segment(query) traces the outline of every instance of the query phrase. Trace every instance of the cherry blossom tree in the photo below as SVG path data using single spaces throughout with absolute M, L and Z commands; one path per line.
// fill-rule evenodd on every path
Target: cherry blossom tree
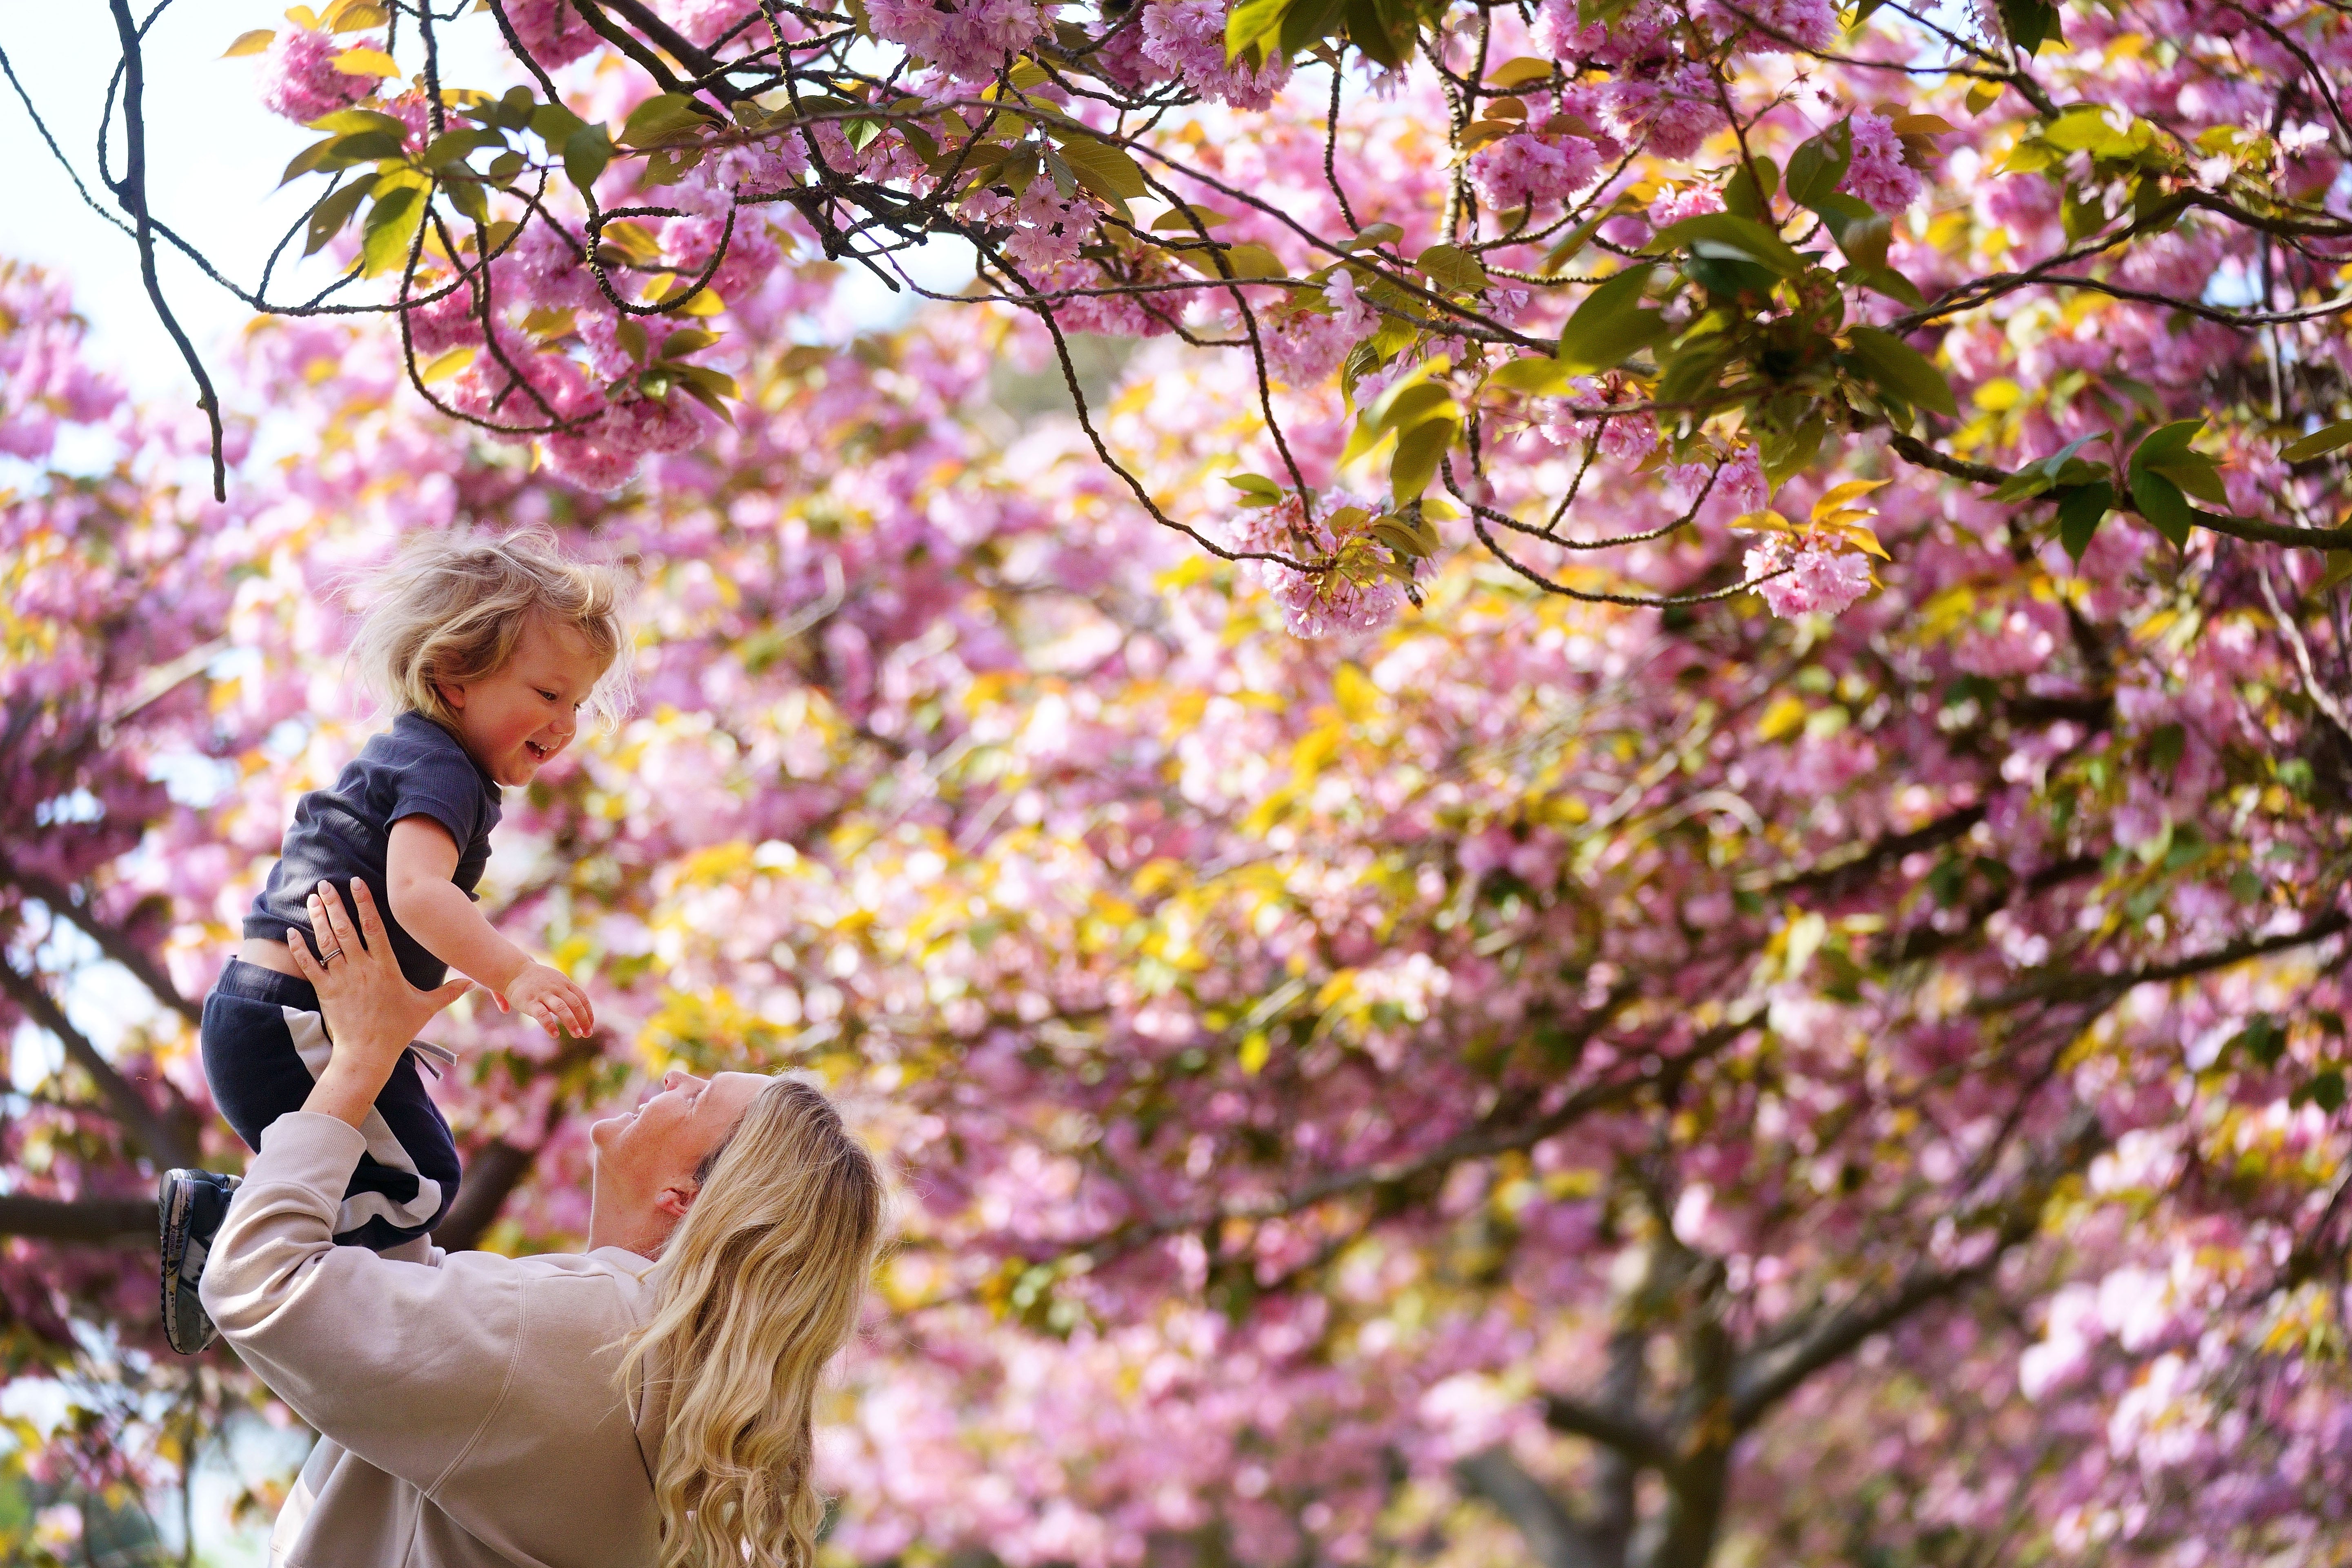
M 2032 0 L 1940 8 L 1872 0 L 1544 0 L 1505 6 L 1411 0 L 1158 0 L 1096 6 L 1022 0 L 490 0 L 486 7 L 338 0 L 223 41 L 256 60 L 263 101 L 320 135 L 287 173 L 317 197 L 256 280 L 215 277 L 259 311 L 304 320 L 380 313 L 398 321 L 411 395 L 491 439 L 533 445 L 568 479 L 607 491 L 740 412 L 740 351 L 782 330 L 768 301 L 821 262 L 922 293 L 904 258 L 935 238 L 971 247 L 979 272 L 967 308 L 1020 307 L 1048 334 L 1090 447 L 1139 511 L 1209 552 L 1275 574 L 1301 630 L 1364 626 L 1413 596 L 1445 550 L 1472 545 L 1554 595 L 1679 605 L 1763 588 L 1775 614 L 1834 613 L 1870 591 L 1886 547 L 1859 517 L 1790 515 L 1775 493 L 1801 477 L 1872 480 L 1917 468 L 2005 504 L 2078 558 L 2111 516 L 2136 517 L 2178 551 L 2200 533 L 2331 552 L 2352 547 L 2336 502 L 2348 421 L 2343 362 L 2347 20 L 2328 0 L 2283 8 L 2210 0 L 2074 8 Z M 1184 494 L 1085 396 L 1070 335 L 1174 339 L 1232 398 L 1245 462 L 1202 496 Z M 144 162 L 142 20 L 113 0 L 119 72 L 95 182 L 149 261 L 158 246 L 198 254 L 150 197 Z M 512 69 L 500 80 L 448 80 L 444 48 L 458 27 L 494 31 Z M 1665 481 L 1675 504 L 1636 528 L 1592 500 L 1633 474 Z M 1354 420 L 1339 449 L 1317 452 L 1292 423 L 1336 381 Z M 290 295 L 273 280 L 295 238 L 344 264 L 321 289 Z M 219 447 L 226 426 L 200 358 L 182 337 Z M 1539 460 L 1573 431 L 1572 463 Z
M 2338 1552 L 2352 1443 L 2343 1372 L 2345 1009 L 2347 607 L 2326 558 L 2206 533 L 2178 551 L 2132 515 L 2105 519 L 2076 559 L 2032 513 L 1915 466 L 1873 481 L 1790 473 L 1774 510 L 1884 542 L 1883 589 L 1833 618 L 1759 590 L 1661 610 L 1571 600 L 1471 552 L 1395 581 L 1307 591 L 1280 563 L 1223 563 L 1142 516 L 1095 447 L 1147 455 L 1154 484 L 1207 531 L 1221 478 L 1271 447 L 1252 363 L 1161 335 L 1128 360 L 1097 417 L 1006 415 L 1001 365 L 1056 366 L 1057 341 L 1034 316 L 961 305 L 857 335 L 808 267 L 731 300 L 732 417 L 612 492 L 404 394 L 416 335 L 312 318 L 257 329 L 221 385 L 273 387 L 301 459 L 268 460 L 226 420 L 227 501 L 204 485 L 205 425 L 133 407 L 85 359 L 61 285 L 16 268 L 0 309 L 0 445 L 6 447 L 6 1003 L 16 1027 L 0 1260 L 12 1368 L 55 1385 L 64 1421 L 16 1424 L 0 1464 L 56 1492 L 161 1497 L 194 1444 L 265 1395 L 221 1352 L 182 1364 L 155 1343 L 147 1192 L 160 1163 L 241 1157 L 206 1106 L 187 1012 L 227 950 L 297 792 L 328 779 L 374 724 L 341 666 L 351 578 L 411 529 L 542 521 L 640 573 L 639 710 L 512 805 L 485 889 L 503 922 L 595 989 L 603 1033 L 555 1047 L 487 1007 L 454 1009 L 441 1035 L 463 1064 L 439 1089 L 468 1158 L 445 1243 L 561 1247 L 582 1235 L 586 1122 L 672 1061 L 817 1072 L 904 1173 L 903 1239 L 825 1426 L 842 1561 L 980 1552 L 1007 1563 L 1427 1559 L 1582 1564 L 2324 1560 Z M 1517 469 L 1639 532 L 1748 477 L 1586 458 L 1621 426 L 1569 409 L 1514 437 Z M 1284 388 L 1275 405 L 1294 454 L 1334 463 L 1361 426 L 1339 384 Z M 1699 547 L 1675 534 L 1623 550 L 1645 581 L 1693 570 Z M 1339 531 L 1281 489 L 1232 527 Z

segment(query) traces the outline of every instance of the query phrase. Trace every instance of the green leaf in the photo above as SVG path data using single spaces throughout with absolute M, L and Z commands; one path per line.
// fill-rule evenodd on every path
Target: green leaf
M 2285 1033 L 2269 1015 L 2257 1015 L 2227 1043 L 2223 1050 L 2242 1049 L 2264 1068 L 2274 1067 L 2283 1055 L 2287 1042 Z
M 562 156 L 567 174 L 579 191 L 587 192 L 608 166 L 614 151 L 613 144 L 603 124 L 583 125 L 567 137 L 562 145 Z
M 1076 177 L 1067 163 L 1054 146 L 1048 145 L 1041 149 L 1041 156 L 1046 172 L 1054 184 L 1056 195 L 1065 202 L 1076 196 L 1078 187 Z
M 509 89 L 499 99 L 476 111 L 476 117 L 508 131 L 519 131 L 532 125 L 537 105 L 531 89 L 519 85 Z
M 1497 89 L 1510 89 L 1549 79 L 1559 68 L 1552 60 L 1530 57 L 1516 57 L 1488 70 L 1486 79 L 1490 85 Z
M 1801 143 L 1790 156 L 1786 175 L 1786 187 L 1791 199 L 1818 212 L 1824 199 L 1835 195 L 1852 163 L 1851 119 L 1842 119 L 1832 127 Z
M 1224 476 L 1224 482 L 1246 497 L 1245 504 L 1264 506 L 1276 504 L 1286 492 L 1273 479 L 1253 473 Z
M 1433 416 L 1453 417 L 1450 389 L 1441 383 L 1424 382 L 1405 384 L 1368 410 L 1364 423 L 1369 429 L 1391 428 L 1402 430 Z
M 1246 242 L 1225 247 L 1223 253 L 1227 266 L 1236 278 L 1265 278 L 1285 276 L 1286 269 L 1279 258 L 1271 249 L 1260 244 Z
M 669 332 L 662 343 L 659 358 L 667 360 L 696 353 L 719 342 L 718 335 L 699 328 L 681 328 Z
M 2214 461 L 2203 454 L 2191 451 L 2165 461 L 2153 462 L 2147 465 L 2147 470 L 2168 478 L 2186 493 L 2216 506 L 2226 508 L 2229 504 L 2225 488 Z
M 1339 25 L 1345 0 L 1296 0 L 1285 13 L 1276 47 L 1272 52 L 1286 58 L 1323 41 Z
M 2329 1068 L 2317 1074 L 2290 1094 L 2290 1107 L 2298 1107 L 2306 1102 L 2316 1104 L 2324 1112 L 2332 1115 L 2342 1109 L 2347 1100 L 2347 1080 L 2345 1072 L 2338 1068 Z
M 2137 149 L 2143 137 L 2129 111 L 2114 111 L 2098 103 L 2080 103 L 2069 106 L 2043 127 L 2039 135 L 2048 143 L 2065 152 L 2091 152 L 2095 157 L 2126 157 Z M 2119 130 L 2109 118 L 2110 112 L 2120 112 L 2125 125 Z
M 422 191 L 404 185 L 387 192 L 376 200 L 366 220 L 362 245 L 361 272 L 363 277 L 374 277 L 404 266 L 411 245 L 423 223 L 427 205 Z
M 366 130 L 340 136 L 331 143 L 327 155 L 328 160 L 339 165 L 401 157 L 404 151 L 404 135 L 373 130 Z
M 1143 172 L 1128 152 L 1109 142 L 1090 138 L 1073 137 L 1065 142 L 1059 150 L 1063 159 L 1079 184 L 1127 216 L 1127 201 L 1147 195 L 1148 188 Z
M 1555 358 L 1528 357 L 1509 361 L 1491 372 L 1487 377 L 1488 384 L 1531 395 L 1557 395 L 1578 372 Z
M 1391 33 L 1377 0 L 1345 0 L 1344 12 L 1349 40 L 1367 58 L 1388 69 L 1394 70 L 1403 64 L 1405 55 Z
M 1667 330 L 1661 311 L 1643 308 L 1643 293 L 1653 268 L 1647 263 L 1629 267 L 1601 284 L 1585 298 L 1562 329 L 1556 358 L 1574 374 L 1595 374 L 1614 368 L 1635 353 L 1662 341 Z
M 2129 488 L 2135 503 L 2141 514 L 2174 546 L 2184 550 L 2194 521 L 2194 511 L 2178 486 L 2161 475 L 2137 466 L 2136 461 L 2129 478 Z
M 1955 417 L 1958 408 L 1948 381 L 1933 363 L 1894 334 L 1874 328 L 1858 326 L 1849 329 L 1848 336 L 1853 355 L 1873 383 L 1916 406 Z
M 1858 280 L 1864 286 L 1915 308 L 1924 306 L 1926 300 L 1915 284 L 1902 274 L 1890 268 L 1882 267 L 1861 274 Z
M 2044 0 L 1998 0 L 1998 7 L 2003 26 L 2012 45 L 2030 58 L 2034 55 L 2044 41 L 2063 41 L 2057 9 Z
M 530 113 L 529 125 L 551 148 L 559 148 L 588 123 L 561 103 L 550 102 L 536 106 Z
M 1780 183 L 1780 167 L 1768 156 L 1758 154 L 1736 169 L 1724 189 L 1724 199 L 1727 209 L 1737 216 L 1759 220 L 1768 214 L 1769 199 L 1777 193 Z
M 301 175 L 325 167 L 339 137 L 330 136 L 298 153 L 288 164 L 279 183 L 280 186 Z
M 369 189 L 371 182 L 363 177 L 333 191 L 314 205 L 309 217 L 304 255 L 314 255 L 333 239 L 347 224 Z
M 632 358 L 642 364 L 649 357 L 649 343 L 646 332 L 641 321 L 635 317 L 625 316 L 615 324 L 615 341 Z
M 489 208 L 483 186 L 475 179 L 461 177 L 445 183 L 442 188 L 451 205 L 466 217 L 478 225 L 486 224 L 489 218 Z
M 1228 64 L 1253 51 L 1261 40 L 1276 37 L 1281 30 L 1284 16 L 1292 0 L 1244 0 L 1228 14 L 1225 31 L 1225 49 Z
M 1415 258 L 1414 266 L 1442 289 L 1466 294 L 1486 288 L 1490 280 L 1483 266 L 1467 252 L 1449 244 L 1440 244 L 1427 247 Z
M 2314 590 L 2314 594 L 2326 594 L 2347 580 L 2352 580 L 2352 550 L 2333 550 L 2326 552 L 2326 567 Z
M 2079 563 L 2101 521 L 2113 505 L 2116 491 L 2109 481 L 2102 479 L 2070 491 L 2060 502 L 2057 512 L 2060 542 L 2071 558 Z
M 1695 251 L 1698 242 L 1705 241 L 1744 260 L 1759 265 L 1783 278 L 1795 278 L 1805 271 L 1808 264 L 1781 237 L 1762 224 L 1727 211 L 1689 217 L 1655 233 L 1643 250 L 1661 254 L 1677 250 Z
M 2136 471 L 2168 463 L 2191 452 L 2190 444 L 2202 428 L 2205 420 L 2200 418 L 2169 422 L 2153 430 L 2138 444 L 2128 460 L 2128 467 Z
M 2279 456 L 2287 462 L 2300 462 L 2327 454 L 2352 443 L 2352 419 L 2332 424 L 2302 437 L 2280 451 Z
M 627 145 L 640 148 L 668 142 L 687 134 L 699 132 L 710 123 L 695 100 L 684 94 L 666 93 L 646 100 L 628 115 L 620 142 Z
M 374 110 L 355 108 L 333 111 L 310 122 L 312 128 L 340 134 L 379 132 L 404 140 L 408 129 L 405 122 L 392 115 Z
M 1178 205 L 1160 215 L 1150 226 L 1155 231 L 1178 231 L 1192 232 L 1196 224 L 1200 229 L 1213 228 L 1232 221 L 1230 216 L 1198 206 Z
M 432 140 L 417 159 L 422 167 L 437 171 L 464 159 L 481 147 L 503 144 L 503 138 L 494 132 L 474 129 L 461 129 L 445 132 Z
M 2076 439 L 2056 452 L 2025 465 L 1993 490 L 1990 499 L 2003 501 L 2025 500 L 2042 493 L 2062 482 L 2066 469 L 2081 448 L 2094 439 L 2094 436 L 2086 435 Z
M 1837 242 L 1847 258 L 1864 274 L 1874 273 L 1885 267 L 1892 236 L 1892 220 L 1885 215 L 1874 213 L 1866 220 L 1847 223 L 1834 232 Z
M 1391 467 L 1391 495 L 1396 505 L 1402 505 L 1422 495 L 1436 474 L 1442 458 L 1457 437 L 1462 427 L 1457 420 L 1441 417 L 1424 421 L 1401 431 Z
M 1369 225 L 1357 232 L 1343 248 L 1351 251 L 1391 243 L 1402 237 L 1403 230 L 1396 224 L 1381 222 Z

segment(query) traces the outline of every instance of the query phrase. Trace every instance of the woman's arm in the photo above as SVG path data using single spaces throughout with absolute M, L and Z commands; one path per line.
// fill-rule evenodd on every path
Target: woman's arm
M 433 954 L 494 992 L 503 1010 L 511 1003 L 537 1018 L 551 1034 L 559 1024 L 582 1037 L 593 1030 L 593 1013 L 585 993 L 553 966 L 538 963 L 492 927 L 469 898 L 451 881 L 458 861 L 458 846 L 446 828 L 433 817 L 419 815 L 394 821 L 390 832 L 386 872 L 387 899 L 394 918 Z
M 411 1041 L 431 1017 L 472 987 L 472 981 L 457 977 L 432 992 L 419 992 L 408 984 L 390 950 L 390 940 L 363 880 L 352 880 L 358 924 L 347 913 L 334 886 L 322 881 L 306 900 L 322 963 L 295 932 L 288 932 L 289 956 L 320 996 L 322 1016 L 333 1047 L 329 1065 L 317 1080 L 302 1109 L 335 1117 L 357 1131 Z
M 361 1130 L 374 1099 L 407 1045 L 432 1015 L 469 985 L 460 979 L 427 994 L 406 984 L 363 882 L 353 882 L 356 924 L 331 887 L 309 900 L 323 966 L 298 939 L 289 950 L 318 991 L 334 1048 L 303 1108 L 271 1124 L 209 1254 L 201 1289 L 205 1309 L 241 1358 L 303 1419 L 369 1463 L 429 1490 L 466 1452 L 505 1399 L 523 1327 L 523 1281 L 511 1259 L 466 1253 L 434 1268 L 384 1259 L 362 1247 L 335 1246 L 331 1236 L 341 1196 L 368 1141 Z

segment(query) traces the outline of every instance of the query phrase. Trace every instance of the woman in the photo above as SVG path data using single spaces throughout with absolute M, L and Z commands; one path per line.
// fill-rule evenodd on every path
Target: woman
M 410 1039 L 463 985 L 422 994 L 406 984 L 367 889 L 353 884 L 356 925 L 329 884 L 308 903 L 323 963 L 298 939 L 288 952 L 317 991 L 334 1051 L 303 1106 L 268 1128 L 204 1270 L 203 1305 L 244 1362 L 321 1436 L 273 1531 L 271 1562 L 290 1568 L 466 1568 L 493 1564 L 808 1567 L 823 1508 L 812 1484 L 812 1404 L 822 1370 L 852 1332 L 882 1226 L 883 1185 L 874 1162 L 818 1091 L 792 1080 L 727 1072 L 706 1080 L 676 1071 L 640 1110 L 595 1124 L 589 1251 L 515 1258 L 475 1252 L 404 1262 L 331 1240 L 337 1207 L 362 1152 L 366 1113 Z

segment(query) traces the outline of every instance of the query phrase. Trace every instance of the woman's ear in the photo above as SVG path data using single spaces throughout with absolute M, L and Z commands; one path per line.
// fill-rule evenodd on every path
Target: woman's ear
M 435 681 L 435 689 L 446 705 L 453 711 L 462 711 L 465 706 L 466 689 L 464 684 Z
M 657 1194 L 655 1206 L 661 1213 L 670 1217 L 673 1222 L 684 1218 L 698 1193 L 698 1184 L 689 1182 L 680 1184 L 665 1185 Z

